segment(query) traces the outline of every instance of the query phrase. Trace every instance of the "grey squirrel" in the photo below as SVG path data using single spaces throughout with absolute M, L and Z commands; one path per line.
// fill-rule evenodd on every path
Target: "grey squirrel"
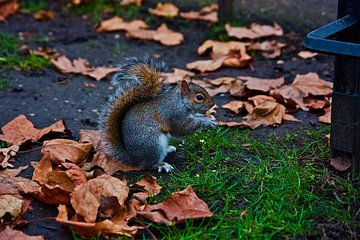
M 208 118 L 205 114 L 215 104 L 212 98 L 205 89 L 198 85 L 184 80 L 176 86 L 172 87 L 163 84 L 162 72 L 166 72 L 166 64 L 162 61 L 156 61 L 148 56 L 140 58 L 127 58 L 118 71 L 113 77 L 111 82 L 116 88 L 116 93 L 110 97 L 100 115 L 99 122 L 105 144 L 105 152 L 116 159 L 127 164 L 149 169 L 158 168 L 159 172 L 163 170 L 170 172 L 174 167 L 163 161 L 167 154 L 177 150 L 174 146 L 169 145 L 169 141 L 172 136 L 177 137 L 185 136 L 194 133 L 197 129 L 215 127 L 217 123 L 214 117 Z

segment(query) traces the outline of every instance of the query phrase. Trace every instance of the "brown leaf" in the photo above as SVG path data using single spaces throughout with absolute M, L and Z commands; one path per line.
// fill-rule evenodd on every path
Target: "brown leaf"
M 58 209 L 59 213 L 56 219 L 57 222 L 71 227 L 78 234 L 86 237 L 90 237 L 95 236 L 101 233 L 106 235 L 113 234 L 119 234 L 128 236 L 132 237 L 136 234 L 139 229 L 143 229 L 143 227 L 135 226 L 128 226 L 126 221 L 117 221 L 117 219 L 105 220 L 101 222 L 93 223 L 89 223 L 78 221 L 77 222 L 75 217 L 73 220 L 68 220 L 68 214 L 67 209 L 65 205 L 59 205 Z
M 184 70 L 182 69 L 174 68 L 172 73 L 162 73 L 162 76 L 165 78 L 164 83 L 171 84 L 179 82 L 183 80 L 189 79 L 195 76 L 195 75 L 193 72 Z
M 235 81 L 231 83 L 231 87 L 229 91 L 231 96 L 238 97 L 244 97 L 246 94 L 246 88 L 244 84 L 244 82 L 239 79 L 236 79 Z
M 138 212 L 138 216 L 139 215 L 148 219 L 156 223 L 160 223 L 168 225 L 173 225 L 184 221 L 188 219 L 198 219 L 213 216 L 207 205 L 204 201 L 199 198 L 193 190 L 191 186 L 188 186 L 187 188 L 181 191 L 173 193 L 173 194 L 162 202 L 158 204 L 154 205 L 146 205 L 143 212 Z
M 156 179 L 156 177 L 150 176 L 146 176 L 132 186 L 133 187 L 137 188 L 141 188 L 145 190 L 146 192 L 146 197 L 153 197 L 160 193 L 160 192 L 162 188 L 161 186 L 157 184 Z M 140 192 L 143 193 L 145 192 Z
M 249 90 L 253 90 L 265 92 L 269 92 L 272 89 L 278 88 L 283 85 L 285 81 L 284 77 L 282 77 L 275 79 L 265 79 L 252 77 L 246 76 L 239 76 L 238 78 L 245 81 L 244 84 Z
M 201 60 L 195 61 L 191 63 L 189 63 L 185 66 L 189 69 L 194 69 L 200 71 L 201 73 L 210 71 L 214 71 L 220 68 L 222 65 L 226 57 L 222 57 L 215 60 Z
M 325 114 L 319 117 L 319 122 L 329 124 L 331 124 L 331 107 L 326 108 L 323 110 L 325 110 Z
M 198 12 L 194 11 L 186 12 L 181 12 L 180 15 L 183 18 L 191 20 L 203 20 L 211 22 L 213 22 L 213 23 L 218 21 L 218 16 L 217 12 L 218 8 L 218 4 L 214 3 L 212 4 L 204 7 Z
M 47 181 L 47 174 L 51 172 L 52 170 L 52 163 L 50 158 L 50 154 L 45 152 L 42 156 L 38 163 L 34 169 L 32 180 L 33 180 L 41 185 L 45 185 Z
M 330 165 L 334 167 L 337 170 L 342 172 L 347 170 L 352 166 L 351 161 L 350 159 L 346 159 L 341 157 L 337 157 L 335 158 L 331 158 L 330 163 Z
M 63 121 L 61 120 L 49 126 L 42 129 L 36 129 L 32 123 L 23 115 L 19 115 L 14 119 L 9 122 L 1 128 L 4 135 L 0 134 L 0 140 L 7 142 L 10 145 L 20 145 L 28 141 L 36 142 L 45 135 L 52 132 L 59 133 L 67 133 L 67 130 L 65 126 Z
M 228 24 L 225 24 L 225 28 L 227 32 L 230 37 L 235 37 L 239 39 L 245 39 L 243 38 L 253 39 L 270 36 L 281 36 L 283 35 L 283 31 L 281 27 L 276 23 L 274 23 L 274 26 L 264 25 L 260 25 L 256 23 L 251 23 L 250 28 L 242 27 L 232 27 Z
M 236 50 L 230 50 L 229 54 L 226 57 L 223 63 L 223 66 L 232 67 L 244 67 L 249 65 L 253 62 L 253 58 L 245 52 L 239 49 L 234 49 Z
M 221 126 L 233 127 L 240 126 L 244 126 L 243 122 L 237 122 L 231 121 L 227 122 L 223 121 L 218 121 L 218 125 Z
M 104 78 L 111 73 L 118 71 L 118 68 L 110 67 L 91 67 L 88 61 L 84 59 L 79 58 L 75 60 L 72 63 L 66 56 L 62 55 L 56 59 L 51 59 L 51 62 L 54 66 L 58 70 L 63 73 L 75 73 L 80 74 L 94 78 L 97 80 L 100 80 Z
M 12 220 L 20 217 L 22 212 L 24 202 L 23 201 L 20 196 L 6 195 L 0 195 L 0 219 L 2 219 L 3 218 L 5 214 L 9 214 Z
M 118 171 L 126 172 L 130 171 L 134 171 L 141 170 L 141 168 L 136 166 L 130 166 L 126 164 L 116 160 L 101 151 L 98 151 L 94 156 L 92 162 L 83 169 L 87 169 L 86 170 L 90 169 L 94 166 L 98 166 L 102 168 L 107 174 L 112 175 Z
M 57 163 L 62 163 L 66 161 L 66 160 L 70 161 L 74 163 L 80 163 L 86 161 L 89 154 L 93 147 L 91 143 L 81 143 L 74 141 L 66 139 L 52 139 L 54 140 L 45 141 L 43 147 L 41 151 L 44 155 L 45 152 L 49 153 L 50 158 L 52 162 Z
M 108 197 L 113 196 L 117 197 L 119 205 L 124 208 L 124 203 L 128 196 L 129 190 L 126 180 L 123 181 L 105 174 L 90 180 L 86 183 L 77 186 L 71 196 L 71 203 L 77 214 L 81 215 L 85 220 L 87 222 L 95 222 L 98 214 L 98 210 L 100 203 L 101 196 Z
M 220 6 L 216 3 L 213 3 L 208 6 L 204 6 L 200 11 L 202 13 L 208 13 L 216 11 L 218 11 L 219 7 Z
M 28 167 L 29 166 L 23 166 L 19 167 L 15 169 L 4 169 L 0 170 L 0 177 L 5 178 L 11 178 L 16 176 L 22 171 Z
M 266 41 L 253 43 L 249 46 L 249 50 L 254 50 L 263 51 L 262 56 L 266 58 L 275 58 L 280 56 L 281 54 L 281 49 L 285 47 L 286 45 L 287 44 L 280 43 L 275 40 L 271 40 L 273 41 Z
M 314 96 L 326 96 L 331 95 L 332 91 L 333 83 L 320 79 L 317 73 L 311 72 L 310 73 L 304 74 L 297 74 L 292 84 L 290 85 L 295 86 L 303 92 L 305 93 L 305 97 L 306 97 L 310 94 Z
M 308 51 L 301 51 L 297 54 L 300 58 L 305 59 L 307 59 L 312 58 L 318 55 L 319 54 L 314 52 Z
M 120 5 L 122 5 L 122 6 L 134 4 L 139 7 L 141 6 L 142 0 L 121 0 Z
M 0 22 L 6 21 L 4 20 L 10 15 L 15 14 L 19 7 L 18 1 L 16 0 L 5 0 L 0 2 Z
M 31 236 L 27 235 L 24 233 L 18 230 L 11 229 L 9 226 L 5 226 L 7 227 L 1 232 L 1 236 L 0 239 L 3 240 L 43 240 L 45 239 L 41 236 Z
M 305 93 L 303 92 L 295 86 L 291 85 L 285 85 L 281 87 L 270 91 L 270 95 L 276 98 L 277 100 L 282 102 L 287 106 L 296 110 L 300 108 L 305 111 L 307 111 L 310 109 L 304 104 Z
M 210 96 L 216 96 L 216 95 L 221 93 L 225 93 L 229 92 L 229 91 L 231 87 L 230 85 L 220 85 L 222 86 L 212 89 L 208 88 L 206 89 Z
M 96 150 L 102 147 L 101 135 L 101 131 L 97 130 L 87 130 L 81 129 L 79 132 L 79 142 L 82 143 L 90 143 L 93 147 Z
M 205 53 L 206 51 L 210 50 L 215 57 L 220 57 L 225 56 L 229 54 L 231 50 L 241 50 L 242 52 L 246 52 L 246 47 L 249 46 L 249 43 L 241 42 L 237 41 L 223 42 L 211 40 L 206 40 L 198 49 L 198 54 L 201 55 Z
M 291 114 L 287 114 L 285 113 L 283 117 L 283 120 L 289 121 L 302 122 L 300 120 L 296 118 L 292 115 Z
M 19 150 L 19 146 L 18 145 L 14 145 L 7 148 L 0 148 L 0 167 L 2 168 L 13 167 L 13 165 L 9 163 L 10 160 L 14 160 L 13 159 L 16 155 L 17 151 Z
M 55 16 L 55 12 L 51 10 L 40 10 L 36 12 L 33 16 L 35 20 L 39 20 L 41 21 L 46 20 L 50 20 L 54 18 Z
M 211 83 L 210 84 L 215 86 L 226 85 L 231 85 L 236 79 L 232 77 L 221 77 L 214 79 L 210 79 L 205 82 Z
M 224 105 L 221 105 L 223 106 L 221 107 L 229 110 L 235 113 L 235 114 L 239 114 L 241 111 L 244 105 L 244 102 L 243 101 L 233 100 L 235 101 L 230 101 L 230 102 Z
M 157 3 L 157 5 L 155 9 L 150 8 L 148 9 L 150 13 L 157 16 L 170 17 L 175 17 L 178 15 L 179 11 L 178 7 L 171 3 Z
M 307 106 L 310 110 L 314 110 L 323 109 L 327 106 L 329 105 L 329 101 L 325 99 L 314 98 L 313 96 L 310 96 L 304 99 L 305 106 Z
M 140 20 L 133 20 L 129 22 L 125 22 L 122 18 L 116 16 L 112 18 L 107 20 L 104 20 L 100 22 L 100 26 L 96 29 L 98 32 L 102 32 L 121 31 L 130 31 L 140 29 L 144 29 L 148 28 L 148 26 L 144 21 Z

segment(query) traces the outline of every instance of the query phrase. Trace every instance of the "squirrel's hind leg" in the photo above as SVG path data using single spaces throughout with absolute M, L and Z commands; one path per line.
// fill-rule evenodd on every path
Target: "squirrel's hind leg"
M 161 154 L 158 162 L 157 169 L 158 167 L 158 172 L 160 172 L 163 170 L 165 170 L 165 172 L 169 172 L 173 170 L 174 168 L 174 167 L 167 163 L 163 161 L 167 155 L 169 153 L 177 151 L 175 150 L 177 149 L 173 146 L 169 145 L 169 141 L 171 136 L 168 134 L 162 133 L 159 138 L 159 146 Z

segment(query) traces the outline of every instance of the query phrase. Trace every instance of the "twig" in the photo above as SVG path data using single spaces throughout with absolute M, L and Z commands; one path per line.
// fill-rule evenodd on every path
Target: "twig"
M 153 239 L 158 240 L 158 239 L 152 232 L 149 228 L 151 225 L 151 224 L 147 226 L 145 225 L 143 221 L 136 217 L 135 218 L 145 229 L 151 236 Z

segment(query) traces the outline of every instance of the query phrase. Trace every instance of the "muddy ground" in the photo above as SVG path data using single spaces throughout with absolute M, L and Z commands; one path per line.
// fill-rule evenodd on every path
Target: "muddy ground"
M 66 55 L 71 59 L 81 57 L 89 60 L 92 65 L 114 65 L 121 62 L 126 56 L 138 56 L 148 53 L 152 55 L 157 54 L 168 63 L 170 69 L 174 67 L 184 68 L 187 63 L 191 61 L 208 58 L 197 56 L 197 47 L 205 40 L 209 38 L 207 22 L 188 21 L 177 19 L 165 21 L 171 29 L 184 33 L 185 37 L 184 43 L 175 47 L 165 47 L 153 42 L 146 42 L 138 40 L 129 40 L 121 33 L 96 33 L 93 23 L 88 19 L 62 11 L 64 4 L 60 2 L 51 6 L 57 14 L 54 20 L 40 22 L 34 20 L 30 14 L 17 14 L 8 18 L 6 22 L 0 24 L 0 32 L 5 32 L 17 36 L 22 32 L 27 32 L 37 35 L 48 36 L 50 40 L 45 43 L 38 43 L 33 40 L 24 41 L 32 48 L 46 45 Z M 4 89 L 0 89 L 0 127 L 20 114 L 24 114 L 39 128 L 47 126 L 59 119 L 64 119 L 68 128 L 73 132 L 73 138 L 77 138 L 80 129 L 96 129 L 98 114 L 104 101 L 112 92 L 108 78 L 104 81 L 97 81 L 78 75 L 64 75 L 51 68 L 27 71 L 10 69 L 2 70 L 2 77 L 9 81 L 11 87 Z M 239 75 L 270 78 L 284 76 L 289 83 L 297 73 L 317 72 L 323 79 L 331 81 L 333 73 L 333 58 L 322 54 L 313 59 L 302 60 L 294 56 L 302 47 L 302 34 L 295 34 L 288 30 L 281 40 L 290 46 L 283 51 L 281 58 L 284 64 L 278 64 L 276 60 L 268 59 L 257 56 L 252 69 L 236 69 L 224 68 L 213 73 L 197 75 L 198 78 L 206 77 L 211 79 L 222 76 L 239 76 Z M 56 208 L 46 205 L 34 200 L 32 204 L 33 210 L 26 213 L 24 218 L 30 222 L 22 229 L 27 233 L 33 235 L 42 235 L 47 239 L 71 239 L 71 234 L 67 228 L 60 227 L 57 223 L 46 218 L 56 216 Z M 268 135 L 273 133 L 279 134 L 304 128 L 309 128 L 319 124 L 317 120 L 320 113 L 299 112 L 294 115 L 303 122 L 286 122 L 277 128 L 262 128 L 255 130 L 254 134 Z M 40 152 L 35 152 L 20 155 L 16 166 L 40 159 Z M 223 110 L 218 110 L 218 118 L 231 120 L 232 114 Z M 215 101 L 220 105 L 228 100 L 229 96 L 216 96 Z M 31 177 L 33 171 L 29 168 L 21 174 L 26 177 Z M 84 82 L 95 84 L 95 87 L 85 87 Z M 158 25 L 164 19 L 157 19 L 154 24 Z M 268 22 L 272 19 L 263 19 Z M 292 27 L 287 25 L 287 30 Z

